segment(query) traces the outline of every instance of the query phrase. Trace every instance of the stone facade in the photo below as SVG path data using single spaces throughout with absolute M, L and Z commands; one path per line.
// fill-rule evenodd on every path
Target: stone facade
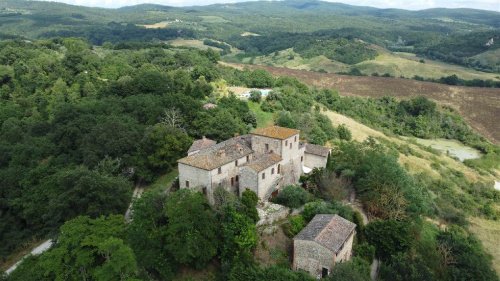
M 179 182 L 180 188 L 191 188 L 204 192 L 211 203 L 213 203 L 213 192 L 219 186 L 230 192 L 239 195 L 246 189 L 254 191 L 261 200 L 266 200 L 277 193 L 282 186 L 293 184 L 297 184 L 302 173 L 302 167 L 306 159 L 305 155 L 306 147 L 299 143 L 300 131 L 276 126 L 272 126 L 267 128 L 257 129 L 249 135 L 239 136 L 217 144 L 210 140 L 205 138 L 195 141 L 188 156 L 179 160 Z
M 337 215 L 316 215 L 306 227 L 294 238 L 293 259 L 293 270 L 303 270 L 318 278 L 327 276 L 338 262 L 348 261 L 352 255 L 352 247 L 356 225 Z
M 305 152 L 304 166 L 305 166 L 312 169 L 315 168 L 317 168 L 326 167 L 327 161 L 327 157 L 324 157 L 312 154 L 306 153 Z

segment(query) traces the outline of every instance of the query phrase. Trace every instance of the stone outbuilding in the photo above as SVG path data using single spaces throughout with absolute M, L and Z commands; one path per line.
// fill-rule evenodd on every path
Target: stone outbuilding
M 352 246 L 355 234 L 356 225 L 353 223 L 337 215 L 317 214 L 311 221 L 293 240 L 293 270 L 303 270 L 308 272 L 315 277 L 324 277 L 328 276 L 335 264 L 341 262 L 350 260 L 352 253 Z
M 323 146 L 306 143 L 302 145 L 305 147 L 304 160 L 304 166 L 310 169 L 326 167 L 327 162 L 329 154 L 330 156 L 331 150 L 332 149 Z

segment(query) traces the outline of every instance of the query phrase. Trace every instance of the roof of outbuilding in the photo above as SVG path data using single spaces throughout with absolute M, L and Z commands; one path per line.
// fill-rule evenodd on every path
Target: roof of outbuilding
M 179 164 L 180 163 L 210 171 L 252 153 L 247 135 L 235 137 L 201 150 L 199 152 L 178 160 Z
M 330 148 L 324 147 L 323 146 L 306 143 L 305 146 L 305 153 L 313 154 L 316 155 L 324 157 L 327 157 L 330 152 Z
M 278 139 L 286 139 L 292 136 L 299 134 L 300 132 L 299 130 L 282 127 L 276 126 L 270 126 L 268 127 L 255 129 L 252 133 L 253 135 L 257 135 Z
M 273 153 L 269 153 L 271 154 L 264 154 L 257 157 L 249 163 L 245 165 L 245 166 L 254 170 L 254 171 L 259 172 L 275 164 L 280 162 L 282 159 L 280 155 Z
M 209 139 L 204 136 L 202 137 L 204 138 L 197 140 L 195 140 L 191 146 L 188 151 L 188 154 L 194 151 L 196 151 L 204 149 L 214 145 L 217 143 L 216 141 Z
M 357 225 L 337 215 L 317 214 L 311 221 L 299 234 L 294 237 L 294 240 L 307 240 L 316 242 L 321 245 L 334 252 L 337 253 L 348 238 Z

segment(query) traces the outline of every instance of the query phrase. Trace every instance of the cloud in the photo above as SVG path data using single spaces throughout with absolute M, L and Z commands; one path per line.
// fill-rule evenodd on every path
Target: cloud
M 369 6 L 381 8 L 395 8 L 416 10 L 440 7 L 449 8 L 471 8 L 489 10 L 500 11 L 500 0 L 419 0 L 415 1 L 401 0 L 325 0 L 332 2 L 340 2 L 348 4 L 364 6 Z M 57 0 L 55 1 L 76 5 L 113 8 L 125 6 L 130 6 L 145 3 L 161 4 L 171 6 L 180 6 L 203 5 L 218 3 L 228 3 L 243 2 L 246 0 Z M 43 0 L 46 1 L 54 1 L 52 0 Z

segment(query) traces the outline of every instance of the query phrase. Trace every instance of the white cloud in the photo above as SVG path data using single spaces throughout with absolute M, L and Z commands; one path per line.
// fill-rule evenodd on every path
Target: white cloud
M 340 2 L 355 5 L 370 6 L 382 8 L 395 8 L 415 10 L 440 7 L 451 8 L 470 8 L 500 11 L 500 0 L 413 0 L 415 1 L 402 0 L 325 0 L 332 2 Z M 245 0 L 55 0 L 55 1 L 60 2 L 77 5 L 114 8 L 118 7 L 135 5 L 143 3 L 150 3 L 174 6 L 204 5 L 218 3 L 227 3 L 242 2 Z M 54 1 L 54 0 L 43 0 L 46 1 Z

